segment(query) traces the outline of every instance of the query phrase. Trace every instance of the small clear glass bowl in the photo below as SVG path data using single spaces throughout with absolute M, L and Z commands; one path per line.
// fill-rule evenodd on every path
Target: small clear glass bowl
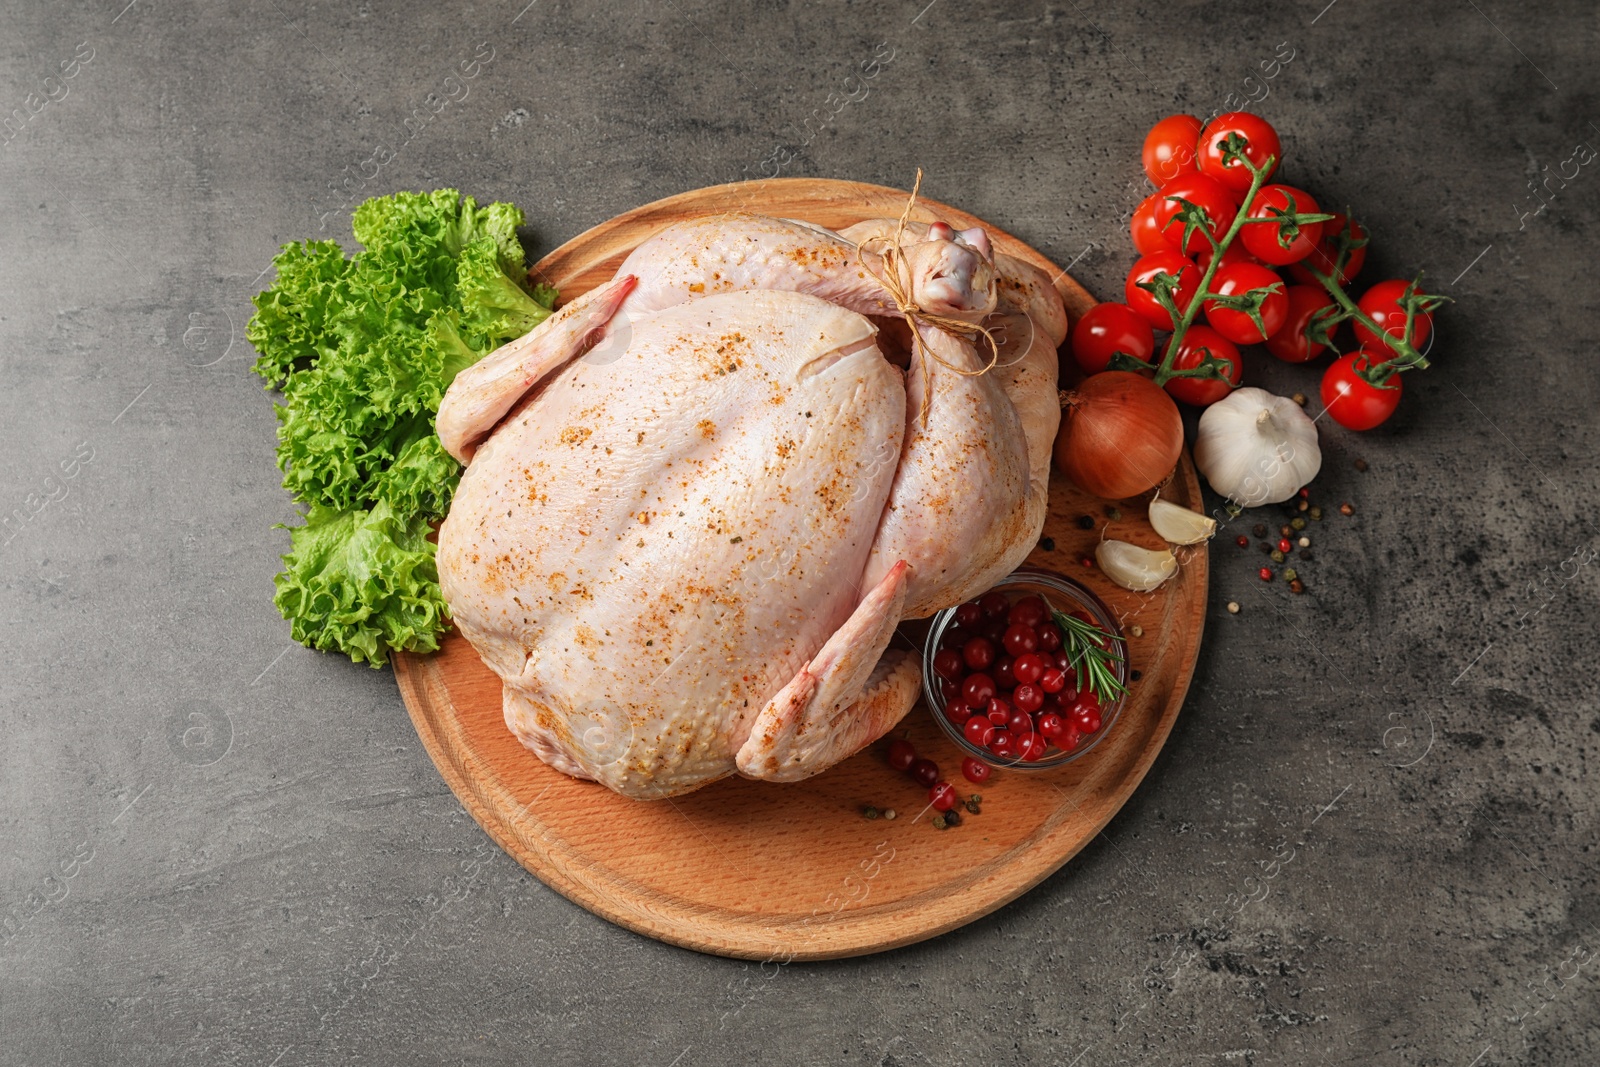
M 1102 706 L 1100 729 L 1069 751 L 1052 746 L 1041 759 L 1030 761 L 1001 757 L 968 741 L 961 728 L 945 715 L 945 701 L 933 663 L 945 632 L 955 624 L 955 606 L 937 612 L 931 621 L 923 655 L 923 693 L 930 712 L 947 737 L 960 751 L 994 767 L 1028 771 L 1055 768 L 1080 758 L 1097 747 L 1116 725 L 1127 696 L 1126 689 L 1110 703 Z M 1114 663 L 1115 675 L 1125 688 L 1128 684 L 1128 645 L 1122 629 L 1105 604 L 1090 589 L 1067 577 L 1047 570 L 1024 567 L 1013 572 L 992 587 L 1014 601 L 1028 595 L 1040 595 L 1052 608 L 1069 613 L 1080 608 L 1088 613 L 1099 627 L 1113 635 L 1116 650 L 1121 656 Z

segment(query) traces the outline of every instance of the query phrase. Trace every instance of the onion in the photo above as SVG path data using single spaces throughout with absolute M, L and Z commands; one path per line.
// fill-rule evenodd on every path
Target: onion
M 1081 489 L 1107 499 L 1121 499 L 1139 495 L 1161 483 L 1175 467 L 1183 446 L 1183 426 L 1176 404 L 1164 390 L 1145 377 L 1129 371 L 1103 371 L 1084 380 L 1076 390 L 1063 394 L 1063 418 L 1053 451 L 1058 466 Z

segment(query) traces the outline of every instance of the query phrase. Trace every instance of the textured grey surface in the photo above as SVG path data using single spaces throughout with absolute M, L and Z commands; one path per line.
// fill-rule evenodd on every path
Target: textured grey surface
M 1284 4 L 645 3 L 320 4 L 79 1 L 8 5 L 0 19 L 0 110 L 27 118 L 1 147 L 0 492 L 4 492 L 0 808 L 0 1064 L 437 1062 L 991 1064 L 1592 1064 L 1600 1061 L 1600 888 L 1596 879 L 1600 567 L 1577 564 L 1599 548 L 1595 263 L 1600 176 L 1588 165 L 1536 215 L 1529 182 L 1600 137 L 1592 3 L 1431 2 L 1400 17 L 1370 0 Z M 1209 112 L 1251 91 L 1281 41 L 1295 52 L 1257 108 L 1284 131 L 1287 171 L 1333 204 L 1354 203 L 1375 234 L 1370 277 L 1422 269 L 1459 302 L 1443 315 L 1436 368 L 1412 379 L 1394 425 L 1358 438 L 1329 426 L 1319 498 L 1358 510 L 1319 529 L 1308 597 L 1256 581 L 1253 554 L 1218 544 L 1208 631 L 1191 699 L 1147 782 L 1097 842 L 1022 901 L 940 940 L 868 959 L 762 969 L 674 949 L 609 926 L 544 888 L 489 843 L 443 785 L 412 732 L 390 676 L 290 646 L 269 594 L 291 510 L 272 465 L 273 417 L 241 335 L 259 273 L 284 240 L 348 233 L 348 205 L 389 189 L 450 185 L 526 208 L 537 254 L 624 209 L 695 186 L 781 171 L 905 185 L 924 166 L 927 191 L 1022 235 L 1104 296 L 1120 289 L 1143 130 L 1170 110 Z M 461 62 L 488 50 L 464 97 L 404 125 Z M 1246 377 L 1280 391 L 1312 390 L 1314 371 L 1250 364 Z

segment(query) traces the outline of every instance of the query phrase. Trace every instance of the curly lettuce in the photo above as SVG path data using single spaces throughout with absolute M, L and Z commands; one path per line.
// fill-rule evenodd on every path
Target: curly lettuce
M 455 375 L 498 346 L 521 336 L 549 317 L 557 295 L 552 288 L 528 285 L 517 230 L 525 218 L 511 203 L 478 204 L 448 189 L 371 198 L 354 211 L 351 229 L 363 249 L 350 257 L 332 240 L 287 244 L 275 258 L 276 280 L 254 299 L 256 311 L 245 332 L 259 354 L 254 368 L 270 388 L 281 389 L 277 457 L 285 488 L 308 509 L 307 525 L 296 528 L 275 601 L 302 643 L 381 665 L 391 649 L 430 650 L 447 621 L 432 565 L 432 546 L 415 532 L 446 513 L 461 471 L 433 434 L 438 403 Z M 379 565 L 392 571 L 393 582 L 381 577 Z

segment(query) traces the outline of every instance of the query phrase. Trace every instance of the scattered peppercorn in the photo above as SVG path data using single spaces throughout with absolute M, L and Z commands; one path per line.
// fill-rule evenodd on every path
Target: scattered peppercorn
M 1131 630 L 1132 636 L 1136 637 L 1143 637 L 1144 632 L 1141 626 L 1137 625 L 1132 625 Z
M 1302 548 L 1309 548 L 1311 542 L 1308 536 L 1303 536 L 1298 539 L 1298 545 Z
M 1268 567 L 1261 567 L 1258 573 L 1261 580 L 1265 582 L 1271 582 L 1273 575 L 1273 571 Z
M 1290 522 L 1291 528 L 1297 531 L 1305 529 L 1307 525 L 1306 519 L 1297 517 Z
M 1340 513 L 1345 516 L 1350 516 L 1354 514 L 1354 509 L 1352 505 L 1347 502 L 1341 504 L 1339 508 Z
M 931 821 L 934 828 L 941 830 L 945 830 L 949 824 L 944 813 L 934 815 Z
M 1303 582 L 1297 579 L 1289 583 L 1289 586 L 1292 592 L 1296 594 L 1303 594 L 1305 591 L 1305 586 Z
M 1292 550 L 1292 542 L 1286 537 L 1279 539 L 1277 546 L 1277 550 L 1283 553 L 1287 553 Z
M 1291 399 L 1298 405 L 1304 408 L 1308 402 L 1308 397 L 1303 393 L 1297 392 L 1292 395 Z
M 1243 535 L 1239 535 L 1236 539 L 1236 544 L 1242 548 L 1247 548 L 1249 544 L 1249 538 Z
M 982 798 L 980 794 L 972 794 L 964 800 L 963 805 L 968 812 L 972 814 L 977 814 L 981 813 L 981 806 Z
M 1289 524 L 1285 524 L 1280 527 L 1280 536 L 1286 537 L 1291 535 L 1293 529 Z
M 1039 540 L 1039 547 L 1047 552 L 1054 551 L 1056 546 L 1053 538 L 1046 536 Z
M 1307 501 L 1302 499 L 1297 506 L 1297 510 L 1303 512 L 1309 510 L 1309 505 Z
M 1081 529 L 1086 530 L 1092 530 L 1095 525 L 1095 520 L 1090 516 L 1086 514 L 1078 517 L 1075 524 Z
M 871 805 L 862 807 L 862 815 L 869 820 L 875 820 L 880 818 L 881 812 L 875 807 Z
M 1136 669 L 1130 672 L 1130 680 L 1135 682 L 1140 680 L 1142 676 L 1142 672 Z
M 957 811 L 953 809 L 942 814 L 948 828 L 961 825 L 962 821 L 961 817 Z
M 1113 506 L 1108 506 L 1105 510 L 1107 517 L 1113 521 L 1119 521 L 1123 518 L 1121 510 Z
M 1083 567 L 1088 568 L 1092 568 L 1094 565 L 1094 560 L 1090 557 L 1086 556 L 1081 558 L 1080 562 Z
M 1293 568 L 1286 568 L 1283 573 L 1283 577 L 1287 580 L 1292 582 L 1298 578 L 1297 571 Z
M 1314 521 L 1321 521 L 1323 516 L 1321 507 L 1314 506 L 1309 509 L 1309 514 Z
M 1262 541 L 1257 545 L 1264 554 L 1272 551 L 1271 543 L 1266 541 Z
M 1238 614 L 1241 610 L 1240 605 L 1236 602 L 1229 602 L 1227 605 L 1227 611 L 1231 614 Z
M 1356 458 L 1354 461 L 1354 465 L 1355 469 L 1361 472 L 1366 472 L 1369 468 L 1368 462 L 1361 458 Z
M 887 820 L 894 820 L 897 816 L 897 812 L 891 808 L 889 809 L 885 809 L 883 813 L 883 818 Z
M 1304 548 L 1296 555 L 1301 559 L 1305 561 L 1310 561 L 1314 559 L 1312 551 L 1308 548 Z
M 1276 563 L 1283 563 L 1286 557 L 1286 553 L 1278 549 L 1273 549 L 1270 554 L 1270 558 Z
M 1267 531 L 1267 526 L 1263 523 L 1257 523 L 1253 528 L 1254 535 L 1258 538 L 1265 538 Z

